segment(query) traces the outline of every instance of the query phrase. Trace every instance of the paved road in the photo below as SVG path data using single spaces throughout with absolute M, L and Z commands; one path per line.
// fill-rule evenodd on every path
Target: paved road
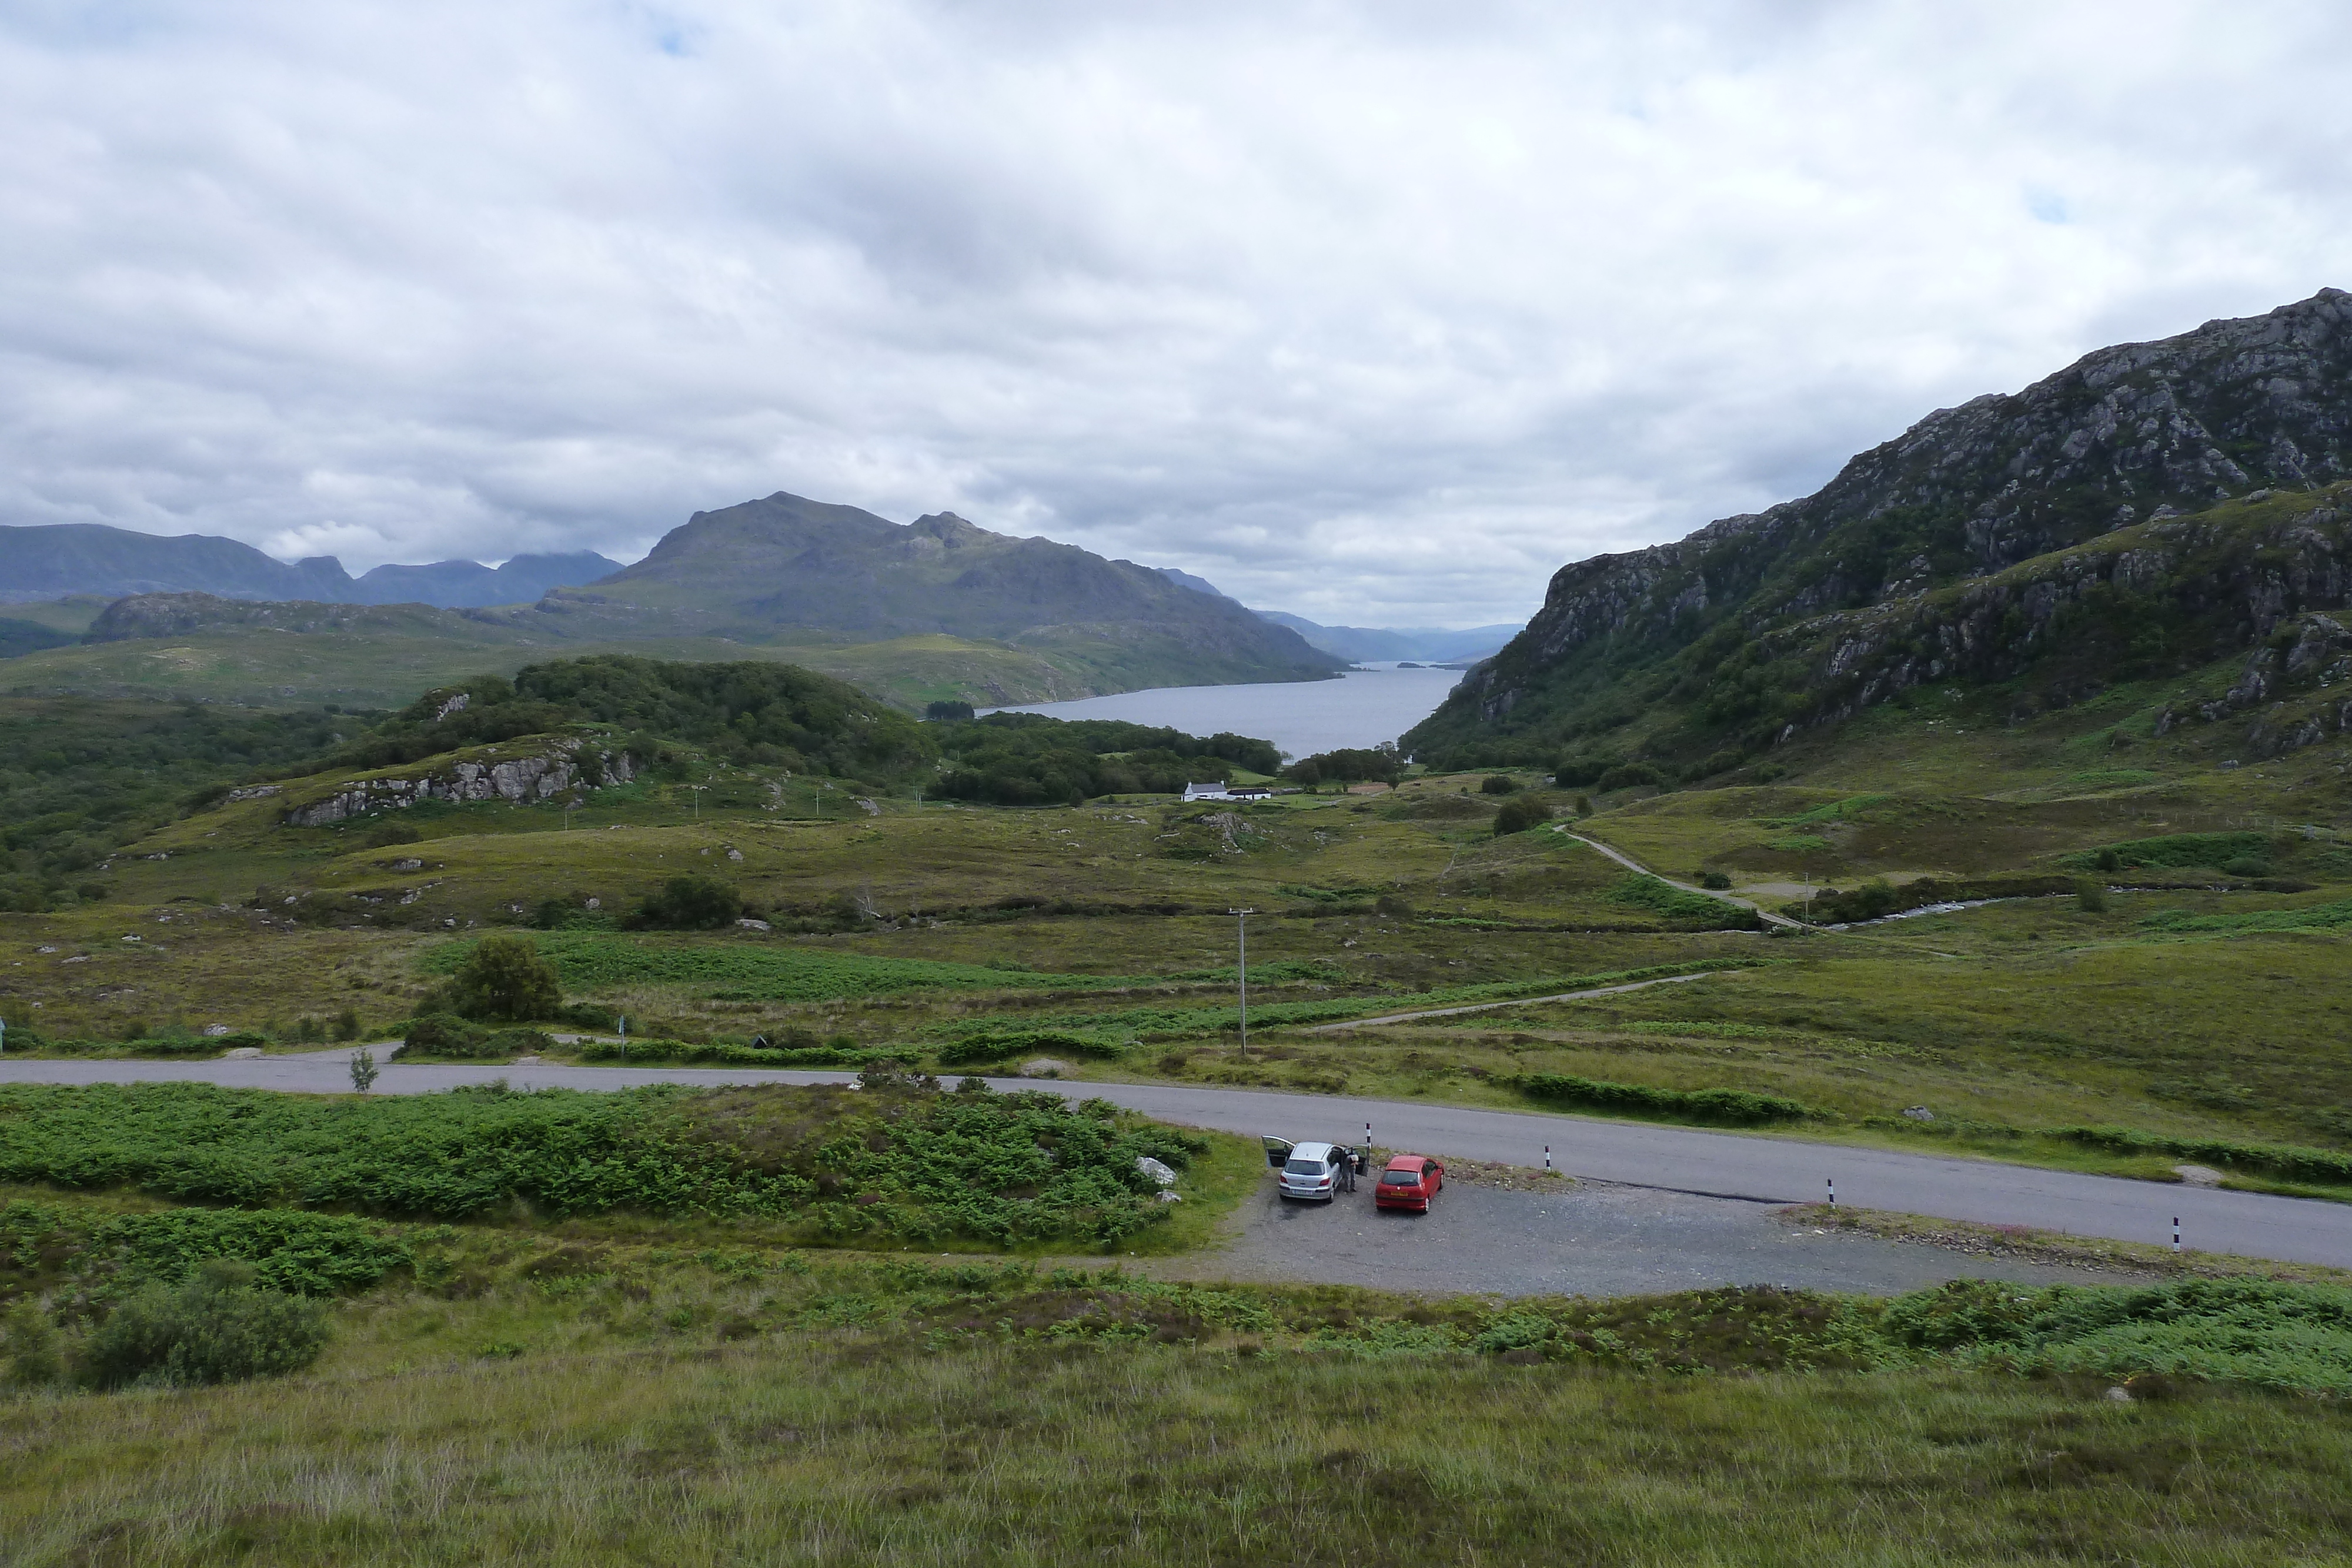
M 1000 1080 L 997 1086 L 1099 1096 L 1169 1122 L 1250 1134 L 1360 1141 L 1369 1123 L 1376 1145 L 1538 1166 L 1549 1144 L 1557 1166 L 1574 1176 L 1670 1191 L 1779 1203 L 1819 1201 L 1833 1178 L 1839 1202 L 1852 1206 L 2149 1243 L 2168 1241 L 2173 1217 L 2181 1218 L 2186 1245 L 2207 1250 L 2352 1268 L 2352 1205 L 2097 1176 L 1996 1163 L 1542 1113 L 1486 1111 L 1419 1103 L 1182 1086 Z M 348 1092 L 348 1048 L 248 1061 L 186 1062 L 34 1061 L 0 1061 L 0 1082 L 70 1082 L 189 1081 L 310 1092 Z M 384 1067 L 376 1091 L 418 1092 L 503 1079 L 518 1088 L 565 1087 L 601 1090 L 662 1082 L 704 1085 L 842 1082 L 847 1073 L 763 1070 L 424 1065 L 402 1067 L 395 1059 Z

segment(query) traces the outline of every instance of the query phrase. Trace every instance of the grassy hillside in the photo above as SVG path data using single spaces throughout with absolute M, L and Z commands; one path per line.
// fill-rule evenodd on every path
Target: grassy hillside
M 184 1207 L 128 1194 L 16 1186 L 0 1203 L 0 1301 L 6 1301 L 0 1528 L 23 1562 L 74 1562 L 104 1551 L 157 1563 L 527 1559 L 608 1562 L 1098 1560 L 1107 1547 L 1153 1560 L 1403 1563 L 1468 1552 L 1491 1562 L 1876 1563 L 1891 1561 L 2327 1561 L 2352 1461 L 2335 1396 L 2352 1384 L 2352 1297 L 2333 1286 L 2188 1278 L 2133 1289 L 1957 1284 L 1883 1301 L 1759 1287 L 1612 1301 L 1413 1298 L 1336 1287 L 1163 1283 L 1149 1257 L 989 1260 L 806 1249 L 766 1216 L 700 1217 L 677 1208 L 397 1223 L 300 1210 Z M 839 1091 L 675 1097 L 667 1110 L 752 1142 L 785 1180 L 812 1154 L 821 1180 L 860 1163 L 947 1177 L 958 1166 L 892 1112 L 1020 1121 L 1049 1113 L 963 1094 L 894 1100 L 844 1125 Z M 184 1316 L 260 1313 L 316 1325 L 290 1372 L 207 1386 L 92 1391 L 123 1360 L 125 1317 L 173 1334 Z M 586 1097 L 470 1095 L 395 1108 L 410 1121 L 513 1125 L 579 1113 Z M 1233 1184 L 1226 1140 L 1184 1161 L 1181 1187 L 1213 1205 L 1265 1178 L 1262 1166 Z M 1063 1111 L 1049 1135 L 1076 1151 L 1090 1117 Z M 305 1112 L 351 1121 L 396 1109 L 350 1103 Z M 1096 1123 L 1114 1141 L 1151 1131 Z
M 687 661 L 755 660 L 808 667 L 858 685 L 908 710 L 947 698 L 988 705 L 1034 703 L 1093 695 L 1101 688 L 1081 661 L 1061 662 L 1034 652 L 940 636 L 909 637 L 879 643 L 750 643 L 719 638 L 579 639 L 430 610 L 394 607 L 369 612 L 370 621 L 307 634 L 240 629 L 47 648 L 0 664 L 0 689 L 26 695 L 68 694 L 288 707 L 331 704 L 361 709 L 400 706 L 422 692 L 482 673 L 506 674 L 549 657 L 605 654 Z M 10 606 L 19 614 L 41 606 Z
M 2139 687 L 2013 722 L 1979 695 L 1888 706 L 1784 749 L 1785 776 L 1731 788 L 1547 787 L 1534 771 L 1411 773 L 1394 791 L 1187 805 L 1143 789 L 1152 752 L 1206 758 L 1216 742 L 1108 726 L 916 725 L 869 703 L 861 722 L 983 782 L 942 802 L 939 765 L 853 783 L 773 725 L 810 726 L 820 677 L 589 664 L 383 716 L 24 701 L 0 722 L 54 726 L 63 768 L 6 787 L 125 793 L 106 822 L 40 825 L 11 848 L 22 866 L 80 842 L 95 883 L 0 917 L 10 1055 L 205 1057 L 216 1023 L 274 1050 L 399 1034 L 492 934 L 527 936 L 555 973 L 562 1014 L 488 1040 L 482 1061 L 846 1062 L 869 1068 L 866 1089 L 300 1099 L 175 1085 L 0 1090 L 0 1535 L 26 1562 L 565 1557 L 571 1561 L 1286 1556 L 1380 1563 L 1477 1552 L 1496 1562 L 2328 1561 L 2352 1455 L 2335 1411 L 2352 1382 L 2352 1304 L 2337 1286 L 2252 1279 L 2210 1257 L 2130 1288 L 1956 1286 L 1884 1301 L 1753 1288 L 1607 1301 L 1395 1297 L 1318 1284 L 1221 1286 L 1198 1249 L 1266 1176 L 1254 1149 L 1077 1104 L 908 1082 L 879 1061 L 956 1077 L 1050 1059 L 1059 1077 L 1265 1087 L 1720 1125 L 1725 1106 L 1767 1106 L 1752 1134 L 2029 1162 L 2168 1183 L 2191 1162 L 2242 1187 L 2352 1198 L 2344 1020 L 2352 1014 L 2352 758 L 2340 740 L 2244 757 L 2219 722 L 2155 726 L 2165 694 Z M 1813 883 L 1817 912 L 1965 883 L 1990 900 L 1842 928 L 1767 934 L 1748 911 L 1638 874 L 1562 830 L 1779 910 Z M 289 820 L 370 779 L 446 780 L 561 756 L 583 770 L 562 789 Z M 134 1385 L 173 1332 L 221 1350 L 220 1322 L 278 1324 L 284 1375 L 173 1389 Z M 754 925 L 664 924 L 678 879 L 723 888 Z M 1234 906 L 1252 907 L 1249 1051 L 1234 1007 Z M 1177 1205 L 1161 1205 L 1132 1161 L 1140 1150 L 1181 1168 Z M 194 800 L 136 792 L 141 775 L 203 779 Z M 589 754 L 648 763 L 593 784 Z M 1554 994 L 1698 976 L 1562 1003 Z

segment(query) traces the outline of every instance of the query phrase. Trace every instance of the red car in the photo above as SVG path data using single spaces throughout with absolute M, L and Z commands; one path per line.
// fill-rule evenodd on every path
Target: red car
M 1400 1155 L 1391 1158 L 1376 1186 L 1376 1207 L 1428 1212 L 1433 1199 L 1442 1186 L 1444 1170 L 1440 1161 L 1416 1155 Z

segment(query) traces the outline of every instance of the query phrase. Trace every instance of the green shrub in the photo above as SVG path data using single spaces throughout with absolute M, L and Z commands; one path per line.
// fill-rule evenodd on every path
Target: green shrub
M 1550 805 L 1537 795 L 1519 795 L 1507 801 L 1497 813 L 1493 830 L 1496 836 L 1501 837 L 1527 831 L 1549 821 L 1551 816 Z
M 2094 914 L 2105 913 L 2107 903 L 2105 886 L 2095 880 L 2085 878 L 2078 884 L 2076 895 L 2078 907 L 2083 913 Z
M 1558 1074 L 1529 1074 L 1510 1082 L 1530 1099 L 1722 1124 L 1750 1125 L 1806 1119 L 1822 1113 L 1793 1099 L 1751 1092 L 1723 1089 L 1675 1091 Z
M 1481 792 L 1487 795 L 1507 796 L 1515 792 L 1517 787 L 1515 781 L 1507 776 L 1492 775 L 1484 779 L 1480 786 Z
M 659 892 L 645 900 L 631 915 L 628 925 L 661 929 L 697 930 L 717 929 L 731 925 L 743 913 L 740 894 L 730 884 L 711 877 L 691 874 L 669 878 Z
M 1004 1060 L 1029 1053 L 1058 1052 L 1102 1060 L 1118 1060 L 1126 1054 L 1123 1045 L 1099 1037 L 1056 1030 L 1010 1030 L 969 1034 L 941 1048 L 936 1055 L 940 1066 L 960 1066 Z
M 420 842 L 423 837 L 419 830 L 411 824 L 396 821 L 384 821 L 370 830 L 360 841 L 362 849 L 377 849 Z
M 24 1301 L 12 1309 L 0 1322 L 0 1347 L 5 1350 L 0 1356 L 0 1386 L 35 1387 L 53 1384 L 64 1377 L 65 1366 L 60 1352 L 57 1330 L 46 1313 L 33 1302 Z
M 495 1054 L 491 1030 L 449 1013 L 432 1013 L 413 1019 L 407 1028 L 400 1060 L 487 1061 Z
M 124 1300 L 92 1333 L 79 1360 L 82 1380 L 100 1388 L 111 1388 L 143 1380 L 176 1385 L 209 1385 L 298 1371 L 314 1363 L 329 1337 L 323 1307 L 298 1296 L 252 1288 L 250 1269 L 215 1260 L 178 1287 L 157 1285 Z
M 1700 873 L 1696 880 L 1703 888 L 1717 891 L 1727 891 L 1733 886 L 1732 879 L 1726 873 L 1719 871 L 1706 870 Z
M 926 707 L 925 719 L 931 722 L 961 722 L 973 720 L 975 714 L 974 706 L 969 702 L 949 699 L 930 702 Z
M 1662 787 L 1668 781 L 1658 768 L 1646 763 L 1626 763 L 1609 768 L 1595 780 L 1595 787 L 1604 793 L 1622 789 L 1642 787 Z
M 475 1019 L 531 1019 L 550 1017 L 562 1005 L 557 975 L 529 937 L 500 933 L 485 936 L 457 967 L 446 988 L 447 1010 Z

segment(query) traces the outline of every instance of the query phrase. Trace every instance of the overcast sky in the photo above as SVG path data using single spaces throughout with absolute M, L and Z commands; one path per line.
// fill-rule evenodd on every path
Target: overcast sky
M 139 0 L 0 0 L 0 519 L 226 534 L 285 557 L 333 552 L 350 566 L 583 547 L 633 559 L 689 513 L 783 489 L 908 519 L 929 510 L 1203 574 L 1248 602 L 1356 624 L 1466 624 L 1525 617 L 1562 562 L 1649 543 L 1818 487 L 1845 458 L 1943 405 L 2038 379 L 2085 351 L 2352 285 L 2352 6 L 2318 4 L 1480 4 L 742 3 L 141 4 Z

